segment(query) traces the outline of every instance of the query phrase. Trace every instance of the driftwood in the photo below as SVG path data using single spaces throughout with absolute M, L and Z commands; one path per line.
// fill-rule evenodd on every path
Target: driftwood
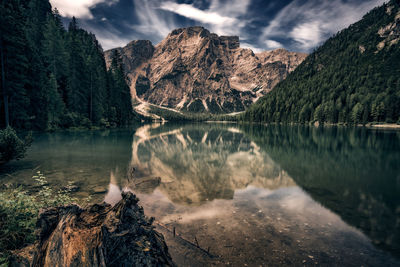
M 181 235 L 177 233 L 176 234 L 176 229 L 174 226 L 172 231 L 170 228 L 165 225 L 159 222 L 155 222 L 156 225 L 170 233 L 172 233 L 174 238 L 178 238 L 179 239 L 188 245 L 200 251 L 206 255 L 210 258 L 216 258 L 220 257 L 211 253 L 210 252 L 210 247 L 209 247 L 206 249 L 205 249 L 200 246 L 196 236 L 195 237 L 195 243 L 192 242 L 185 238 Z
M 174 266 L 163 236 L 154 230 L 153 219 L 148 219 L 144 216 L 143 209 L 137 204 L 138 200 L 134 194 L 128 192 L 123 194 L 123 199 L 114 206 L 105 203 L 93 205 L 86 209 L 73 205 L 48 209 L 41 212 L 38 222 L 38 240 L 34 248 L 34 255 L 30 266 L 47 266 L 51 267 L 62 266 Z

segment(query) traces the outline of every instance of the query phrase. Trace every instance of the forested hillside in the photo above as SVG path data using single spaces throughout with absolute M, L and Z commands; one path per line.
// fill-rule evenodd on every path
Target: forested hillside
M 0 2 L 0 26 L 1 34 L 0 38 L 1 74 L 0 127 L 8 125 L 18 129 L 26 129 L 47 130 L 80 126 L 89 127 L 93 125 L 102 126 L 116 126 L 126 124 L 133 118 L 129 88 L 125 81 L 120 54 L 114 53 L 112 67 L 107 72 L 102 48 L 94 35 L 80 28 L 78 23 L 74 17 L 66 30 L 57 11 L 53 10 L 48 0 L 8 0 Z
M 387 122 L 391 123 L 400 121 L 400 0 L 393 0 L 388 3 L 371 11 L 363 17 L 363 19 L 338 33 L 313 52 L 303 63 L 270 93 L 258 101 L 243 114 L 239 119 L 246 121 L 279 122 L 311 122 L 315 121 L 333 123 L 346 123 Z

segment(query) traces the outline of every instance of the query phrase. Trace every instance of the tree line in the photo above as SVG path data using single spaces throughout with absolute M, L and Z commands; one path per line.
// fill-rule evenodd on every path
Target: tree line
M 399 10 L 399 1 L 393 0 L 383 6 L 374 9 L 364 16 L 362 20 L 341 31 L 331 38 L 323 45 L 310 54 L 300 66 L 283 81 L 276 86 L 273 91 L 261 99 L 240 116 L 240 120 L 247 121 L 272 122 L 293 122 L 306 123 L 310 122 L 356 124 L 372 122 L 400 123 L 400 40 L 385 40 L 387 36 L 380 36 L 378 32 L 395 21 L 395 17 Z M 378 43 L 385 42 L 385 47 L 378 50 Z M 394 8 L 390 12 L 387 11 L 389 6 Z
M 131 101 L 130 92 L 123 69 L 121 56 L 117 51 L 113 54 L 111 67 L 107 70 L 102 48 L 94 34 L 90 33 L 79 27 L 77 20 L 73 17 L 67 29 L 63 25 L 61 18 L 57 10 L 52 8 L 48 0 L 8 0 L 0 2 L 0 28 L 1 32 L 0 41 L 1 80 L 0 101 L 0 127 L 12 126 L 17 129 L 51 130 L 60 128 L 102 126 L 102 127 L 126 125 L 134 118 Z

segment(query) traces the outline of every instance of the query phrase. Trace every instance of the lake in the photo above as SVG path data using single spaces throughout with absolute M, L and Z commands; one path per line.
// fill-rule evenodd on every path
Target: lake
M 224 123 L 173 124 L 173 123 L 134 126 L 129 129 L 71 132 L 43 133 L 34 135 L 34 141 L 25 158 L 0 167 L 1 183 L 16 183 L 35 191 L 33 175 L 40 170 L 54 188 L 63 188 L 70 180 L 74 185 L 74 196 L 82 199 L 91 196 L 93 202 L 104 200 L 111 204 L 118 202 L 122 190 L 134 191 L 140 199 L 146 215 L 155 217 L 156 228 L 164 234 L 174 260 L 180 265 L 224 265 L 243 266 L 288 265 L 385 266 L 400 266 L 400 131 L 376 130 L 361 128 L 320 127 L 264 125 L 241 125 Z

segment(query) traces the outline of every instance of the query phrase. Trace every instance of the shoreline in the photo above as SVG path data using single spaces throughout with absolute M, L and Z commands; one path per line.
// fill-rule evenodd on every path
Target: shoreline
M 338 127 L 351 128 L 355 127 L 371 129 L 378 129 L 385 130 L 383 129 L 392 130 L 400 130 L 400 124 L 392 123 L 368 123 L 364 125 L 362 124 L 350 125 L 352 124 L 334 123 L 325 123 L 321 124 L 317 122 L 315 123 L 299 123 L 295 122 L 285 123 L 279 122 L 281 123 L 273 122 L 268 123 L 262 122 L 244 122 L 236 121 L 237 124 L 255 124 L 267 126 L 270 125 L 279 125 L 298 126 L 300 125 L 305 126 L 309 126 L 317 128 L 322 127 Z M 210 122 L 218 122 L 216 121 L 207 121 Z M 230 122 L 235 123 L 235 120 Z
M 400 130 L 400 124 L 390 123 L 386 124 L 378 124 L 366 125 L 365 127 L 372 129 L 385 129 L 396 130 Z

